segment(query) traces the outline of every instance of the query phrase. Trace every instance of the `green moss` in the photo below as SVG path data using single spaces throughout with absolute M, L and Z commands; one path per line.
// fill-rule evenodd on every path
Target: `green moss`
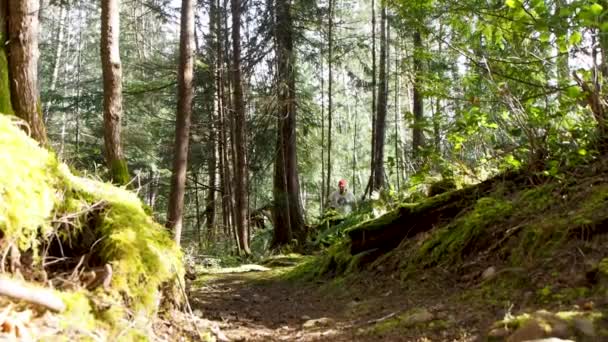
M 92 203 L 107 202 L 107 206 L 98 224 L 98 232 L 103 238 L 100 242 L 100 256 L 107 262 L 112 264 L 114 275 L 111 288 L 132 298 L 134 306 L 137 310 L 143 309 L 148 315 L 153 309 L 158 298 L 161 283 L 171 280 L 174 276 L 183 272 L 180 252 L 165 228 L 153 221 L 151 217 L 147 215 L 136 194 L 123 189 L 116 188 L 112 185 L 74 176 L 64 169 L 64 181 L 71 186 L 71 193 L 76 199 L 73 203 L 83 203 L 82 198 L 92 198 Z
M 552 303 L 567 304 L 572 303 L 582 298 L 586 298 L 590 293 L 589 289 L 584 287 L 564 288 L 558 288 L 554 289 L 552 285 L 547 285 L 537 291 L 537 295 L 539 303 Z
M 556 203 L 556 197 L 552 194 L 556 186 L 557 185 L 549 183 L 544 185 L 534 187 L 530 189 L 521 192 L 514 201 L 515 204 L 518 209 L 514 214 L 520 216 L 539 214 L 547 210 Z
M 553 329 L 556 322 L 565 322 L 572 328 L 574 319 L 584 318 L 596 323 L 603 318 L 603 314 L 599 312 L 593 312 L 565 311 L 553 313 L 544 310 L 540 310 L 533 313 L 525 313 L 502 320 L 494 323 L 492 328 L 498 328 L 505 327 L 511 331 L 514 331 L 520 327 L 531 321 L 534 321 L 547 332 L 551 332 Z M 574 336 L 574 331 L 572 331 L 572 332 Z
M 62 335 L 68 336 L 82 332 L 94 332 L 103 339 L 106 339 L 110 333 L 112 324 L 107 321 L 99 320 L 94 311 L 92 303 L 85 291 L 79 291 L 75 292 L 69 292 L 59 293 L 60 297 L 66 305 L 66 311 L 61 314 L 61 325 Z
M 368 220 L 360 223 L 346 230 L 346 232 L 357 230 L 374 230 L 381 229 L 390 223 L 398 219 L 402 215 L 406 212 L 408 212 L 411 208 L 417 206 L 414 204 L 404 204 L 399 208 L 391 211 L 377 218 Z
M 25 250 L 36 247 L 38 242 L 36 238 L 40 230 L 45 235 L 51 232 L 50 220 L 56 203 L 61 199 L 55 188 L 58 184 L 57 179 L 57 162 L 54 156 L 49 151 L 39 148 L 38 144 L 17 127 L 9 116 L 0 115 L 0 146 L 2 150 L 0 157 L 0 165 L 4 165 L 0 170 L 0 229 L 8 240 L 17 243 L 21 250 Z
M 129 307 L 128 318 L 141 323 L 141 327 L 149 323 L 149 318 L 156 312 L 161 285 L 172 281 L 183 274 L 180 251 L 165 228 L 154 221 L 146 212 L 136 194 L 109 184 L 74 176 L 66 165 L 58 163 L 54 155 L 40 147 L 12 122 L 9 116 L 0 115 L 0 163 L 6 167 L 0 168 L 0 229 L 5 238 L 16 243 L 22 251 L 32 249 L 35 253 L 41 243 L 48 244 L 52 237 L 58 236 L 65 248 L 87 251 L 94 254 L 101 264 L 111 264 L 113 273 L 109 296 L 115 304 Z M 102 314 L 92 307 L 90 300 L 80 293 L 66 294 L 68 305 L 66 317 L 74 317 L 88 329 L 94 320 L 112 325 L 126 323 L 127 310 L 112 310 Z M 55 222 L 70 222 L 58 226 Z
M 125 185 L 129 183 L 130 177 L 127 164 L 125 160 L 118 159 L 111 162 L 110 173 L 111 180 L 116 184 L 121 185 Z
M 608 276 L 608 258 L 603 258 L 598 265 L 598 268 L 601 273 L 605 276 Z
M 418 308 L 414 308 L 389 319 L 377 323 L 367 330 L 366 334 L 376 334 L 381 335 L 392 332 L 398 332 L 402 330 L 414 328 L 418 327 L 426 329 L 430 328 L 435 330 L 447 325 L 447 322 L 435 320 L 427 310 Z
M 337 274 L 343 274 L 347 269 L 352 257 L 350 253 L 350 243 L 346 240 L 342 240 L 342 241 L 331 246 L 327 250 L 322 257 L 319 270 L 319 275 L 322 275 L 330 273 Z
M 314 257 L 306 261 L 291 269 L 282 276 L 285 280 L 294 281 L 308 281 L 314 279 L 320 272 L 321 261 L 319 257 Z
M 420 264 L 430 266 L 439 263 L 445 262 L 449 263 L 461 260 L 466 249 L 472 245 L 486 233 L 487 229 L 490 225 L 503 220 L 510 215 L 513 210 L 512 204 L 506 200 L 488 197 L 484 197 L 479 199 L 472 210 L 460 217 L 444 228 L 434 231 L 431 237 L 423 243 L 414 259 L 415 264 Z
M 449 191 L 454 190 L 457 188 L 456 184 L 454 180 L 449 178 L 445 178 L 431 184 L 428 192 L 430 197 L 433 196 L 444 193 Z
M 13 115 L 14 111 L 11 102 L 9 77 L 8 66 L 8 61 L 6 52 L 5 47 L 5 39 L 0 31 L 0 114 L 4 114 Z

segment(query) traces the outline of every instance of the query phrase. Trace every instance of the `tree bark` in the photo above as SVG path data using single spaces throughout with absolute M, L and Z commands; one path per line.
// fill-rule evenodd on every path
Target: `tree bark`
M 119 51 L 120 26 L 119 23 L 119 0 L 102 0 L 101 37 L 101 47 L 100 45 L 103 78 L 104 94 L 103 106 L 104 110 L 104 136 L 105 156 L 107 165 L 110 172 L 110 177 L 113 182 L 123 185 L 129 183 L 129 175 L 127 165 L 123 153 L 121 141 L 122 96 L 122 72 Z
M 37 80 L 38 58 L 39 54 L 38 47 L 38 18 L 39 2 L 34 0 L 22 0 L 20 1 L 8 1 L 8 10 L 5 18 L 8 22 L 8 64 L 12 107 L 16 115 L 28 123 L 26 130 L 29 130 L 30 135 L 42 145 L 47 146 L 46 128 L 43 121 Z
M 396 179 L 396 189 L 398 193 L 400 191 L 401 173 L 400 169 L 401 167 L 401 158 L 400 156 L 401 152 L 399 148 L 400 137 L 399 132 L 400 132 L 399 121 L 401 108 L 400 97 L 400 77 L 399 73 L 400 53 L 400 47 L 399 40 L 397 37 L 397 41 L 395 51 L 395 65 L 394 69 L 395 75 L 394 106 L 395 106 L 394 118 L 395 122 L 394 128 L 395 140 L 395 157 Z
M 323 50 L 321 47 L 320 52 L 320 68 L 321 74 L 320 78 L 321 84 L 321 143 L 321 196 L 319 201 L 320 205 L 320 215 L 323 215 L 325 208 L 325 201 L 329 194 L 326 194 L 325 177 L 325 114 L 324 110 L 325 106 L 324 85 L 324 80 L 323 55 Z
M 193 56 L 194 46 L 194 7 L 193 0 L 182 0 L 180 39 L 180 62 L 178 72 L 178 98 L 177 111 L 175 144 L 171 185 L 166 226 L 174 232 L 175 243 L 180 244 L 183 219 L 184 198 L 186 178 L 188 155 L 189 137 L 192 109 L 193 87 L 193 76 L 194 60 Z
M 198 170 L 194 170 L 192 171 L 194 183 L 195 209 L 195 215 L 196 237 L 198 246 L 201 251 L 203 247 L 202 241 L 201 226 L 201 217 L 199 199 L 199 189 Z M 208 189 L 209 192 L 212 189 Z
M 240 40 L 241 12 L 241 8 L 242 4 L 240 0 L 231 0 L 232 22 L 232 76 L 234 119 L 234 131 L 235 158 L 236 162 L 234 166 L 235 174 L 235 203 L 236 227 L 238 234 L 239 244 L 243 252 L 248 256 L 251 252 L 249 246 L 249 237 L 247 225 L 248 183 L 248 174 L 246 160 L 246 127 L 245 108 L 241 72 L 241 44 Z
M 279 110 L 277 122 L 278 129 L 277 148 L 277 154 L 275 164 L 274 187 L 273 192 L 275 204 L 273 208 L 273 219 L 275 227 L 273 245 L 276 246 L 290 243 L 292 237 L 302 241 L 304 230 L 303 210 L 301 202 L 297 167 L 296 144 L 296 115 L 295 82 L 295 61 L 293 47 L 293 24 L 291 16 L 291 8 L 289 0 L 276 0 L 276 15 L 275 36 L 277 45 L 278 77 L 278 94 Z
M 332 165 L 331 161 L 332 149 L 332 135 L 333 95 L 333 34 L 334 24 L 333 20 L 335 0 L 329 0 L 328 25 L 328 131 L 327 138 L 328 142 L 327 161 L 327 169 L 326 192 L 327 197 L 331 192 L 331 183 Z
M 374 166 L 373 175 L 374 177 L 371 188 L 372 191 L 381 189 L 385 186 L 384 153 L 384 148 L 386 128 L 387 105 L 388 99 L 388 85 L 386 68 L 387 64 L 387 40 L 386 27 L 387 23 L 386 6 L 385 1 L 383 0 L 381 4 L 380 52 L 379 77 L 376 116 L 376 124 L 374 144 L 375 149 L 374 158 Z
M 206 101 L 212 101 L 213 105 L 209 114 L 209 129 L 208 142 L 207 146 L 209 154 L 207 161 L 208 177 L 208 190 L 206 198 L 206 206 L 205 210 L 207 233 L 207 241 L 212 242 L 215 238 L 216 194 L 215 192 L 217 179 L 217 145 L 216 114 L 219 109 L 220 101 L 216 98 L 218 77 L 217 62 L 217 57 L 219 46 L 218 38 L 219 20 L 219 11 L 215 0 L 211 0 L 209 10 L 209 34 L 208 45 L 209 49 L 207 58 L 210 70 L 209 73 L 212 77 L 208 91 L 209 95 Z
M 376 15 L 375 17 L 376 4 L 375 0 L 372 0 L 371 5 L 372 46 L 371 50 L 372 58 L 372 80 L 371 82 L 372 98 L 371 119 L 372 123 L 371 146 L 370 169 L 370 175 L 366 187 L 363 192 L 362 198 L 366 197 L 368 193 L 371 193 L 374 186 L 375 174 L 376 148 L 376 131 L 377 127 L 376 121 L 377 111 L 376 84 L 377 86 L 376 71 Z
M 414 119 L 412 137 L 412 151 L 415 164 L 419 164 L 420 150 L 424 145 L 423 126 L 424 115 L 423 110 L 423 97 L 421 91 L 421 82 L 422 62 L 420 56 L 422 52 L 422 40 L 420 31 L 417 29 L 414 33 L 413 39 L 414 43 L 413 63 L 414 69 L 413 102 L 413 109 Z

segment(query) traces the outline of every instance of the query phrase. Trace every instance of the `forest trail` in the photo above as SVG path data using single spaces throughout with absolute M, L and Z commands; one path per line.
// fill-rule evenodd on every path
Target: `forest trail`
M 204 281 L 201 287 L 190 292 L 190 300 L 194 313 L 216 323 L 230 341 L 317 341 L 321 340 L 348 341 L 352 340 L 349 323 L 341 309 L 345 303 L 338 299 L 329 301 L 318 293 L 313 285 L 305 287 L 275 277 L 274 270 L 269 271 L 238 273 L 224 273 L 215 275 Z M 304 323 L 312 324 L 316 318 L 320 322 L 313 327 L 305 328 Z
M 207 274 L 199 277 L 189 292 L 190 302 L 195 315 L 209 321 L 209 326 L 218 326 L 227 341 L 409 341 L 424 342 L 445 340 L 456 341 L 473 341 L 475 335 L 465 331 L 461 324 L 445 326 L 446 322 L 455 319 L 452 311 L 443 304 L 441 296 L 433 298 L 427 296 L 414 298 L 402 291 L 395 285 L 387 285 L 385 280 L 379 281 L 370 277 L 368 285 L 348 286 L 349 290 L 339 282 L 325 281 L 307 282 L 286 280 L 282 275 L 287 267 L 258 272 Z M 404 326 L 405 330 L 394 330 L 395 321 Z M 404 317 L 413 321 L 409 329 Z M 458 323 L 463 323 L 465 315 L 459 316 Z M 441 324 L 433 328 L 433 322 Z M 394 328 L 384 330 L 383 326 Z M 461 312 L 462 308 L 452 308 Z M 478 331 L 474 326 L 473 332 Z

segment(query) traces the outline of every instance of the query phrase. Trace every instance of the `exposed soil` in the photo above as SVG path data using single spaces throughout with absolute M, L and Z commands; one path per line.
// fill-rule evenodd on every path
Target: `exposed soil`
M 435 292 L 430 296 L 422 296 L 418 288 L 416 296 L 406 290 L 395 279 L 372 277 L 357 279 L 356 283 L 345 284 L 333 281 L 305 283 L 287 281 L 276 275 L 276 270 L 261 272 L 216 274 L 202 279 L 201 284 L 190 291 L 190 301 L 195 314 L 213 322 L 232 341 L 466 341 L 473 341 L 477 337 L 481 327 L 491 322 L 494 312 L 484 318 L 467 313 L 467 308 L 444 303 L 450 297 L 448 293 Z M 404 312 L 426 312 L 409 324 L 403 321 Z M 313 324 L 311 320 L 320 320 L 312 327 L 306 327 Z

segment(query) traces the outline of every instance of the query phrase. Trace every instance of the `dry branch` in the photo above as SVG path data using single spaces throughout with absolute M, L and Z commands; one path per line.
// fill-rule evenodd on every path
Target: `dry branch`
M 36 288 L 24 283 L 4 276 L 0 276 L 0 295 L 6 296 L 14 299 L 21 300 L 34 304 L 39 305 L 54 311 L 61 312 L 65 310 L 65 305 L 62 300 L 58 297 L 50 290 L 42 288 Z

